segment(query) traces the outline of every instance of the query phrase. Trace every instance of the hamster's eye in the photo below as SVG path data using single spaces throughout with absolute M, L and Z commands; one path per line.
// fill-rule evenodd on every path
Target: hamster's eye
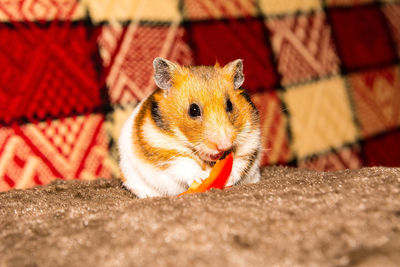
M 233 105 L 229 98 L 226 100 L 226 111 L 228 112 L 232 112 L 233 108 Z
M 195 118 L 201 116 L 201 113 L 200 108 L 196 103 L 195 105 L 194 103 L 189 106 L 188 114 L 189 112 L 190 117 Z

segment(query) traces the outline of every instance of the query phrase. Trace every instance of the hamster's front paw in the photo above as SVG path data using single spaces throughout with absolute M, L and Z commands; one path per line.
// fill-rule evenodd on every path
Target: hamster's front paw
M 209 175 L 209 172 L 205 171 L 201 171 L 201 172 L 196 173 L 196 175 L 192 177 L 193 178 L 187 180 L 187 186 L 191 187 L 190 186 L 194 183 L 192 182 L 195 182 L 199 184 L 203 182 Z
M 229 179 L 225 186 L 228 187 L 229 187 L 234 185 L 234 181 L 231 179 Z

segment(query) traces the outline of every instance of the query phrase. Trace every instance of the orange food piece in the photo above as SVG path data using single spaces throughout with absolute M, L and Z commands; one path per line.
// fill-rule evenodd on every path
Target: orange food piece
M 229 153 L 224 159 L 218 160 L 212 169 L 208 178 L 207 178 L 200 184 L 193 182 L 191 186 L 190 186 L 188 190 L 178 195 L 179 196 L 190 193 L 204 192 L 209 190 L 212 188 L 223 189 L 230 175 L 232 169 L 233 161 L 233 153 Z

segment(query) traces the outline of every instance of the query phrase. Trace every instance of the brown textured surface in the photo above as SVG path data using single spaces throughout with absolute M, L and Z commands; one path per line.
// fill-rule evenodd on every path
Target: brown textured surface
M 0 194 L 0 266 L 75 266 L 133 266 L 177 265 L 196 266 L 262 266 L 266 264 L 291 265 L 349 265 L 372 266 L 377 265 L 394 266 L 400 262 L 400 175 L 400 169 L 376 168 L 325 173 L 278 167 L 264 169 L 262 181 L 258 184 L 238 186 L 230 189 L 180 197 L 144 199 L 137 199 L 121 188 L 118 180 L 98 180 L 90 182 L 74 181 L 58 181 L 50 185 L 22 191 L 14 190 Z

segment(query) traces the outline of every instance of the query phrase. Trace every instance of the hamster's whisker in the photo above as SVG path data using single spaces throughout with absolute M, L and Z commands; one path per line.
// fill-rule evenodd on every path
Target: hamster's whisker
M 156 166 L 161 167 L 167 164 L 168 164 L 173 160 L 182 156 L 180 154 L 176 154 L 172 156 L 167 159 L 163 162 L 158 162 L 156 165 Z

